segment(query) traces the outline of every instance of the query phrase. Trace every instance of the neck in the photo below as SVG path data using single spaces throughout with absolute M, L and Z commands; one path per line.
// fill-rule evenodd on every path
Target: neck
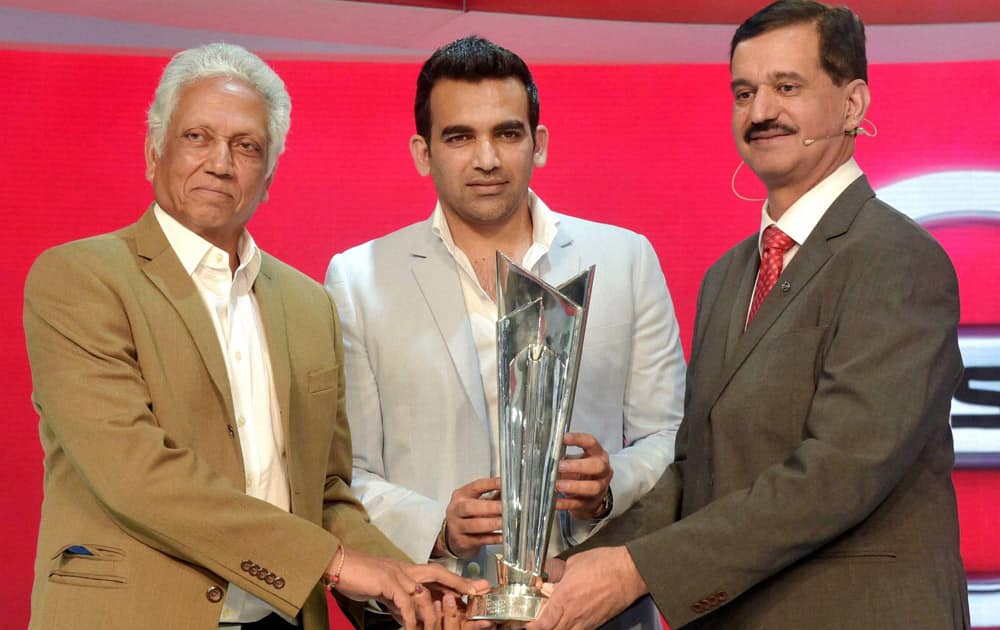
M 495 257 L 495 252 L 499 251 L 516 261 L 521 260 L 532 242 L 533 226 L 530 212 L 526 206 L 522 210 L 516 211 L 507 221 L 492 223 L 471 223 L 454 219 L 454 215 L 445 211 L 454 244 L 471 259 L 488 255 L 491 259 Z
M 532 244 L 533 226 L 530 210 L 526 207 L 516 212 L 506 221 L 492 223 L 472 224 L 459 219 L 449 212 L 445 212 L 454 243 L 469 259 L 480 285 L 495 302 L 496 298 L 496 252 L 499 251 L 519 264 Z
M 805 178 L 795 179 L 791 176 L 783 180 L 772 182 L 765 182 L 768 193 L 768 213 L 771 218 L 776 221 L 800 198 L 832 174 L 852 157 L 853 151 L 853 138 L 850 145 L 832 159 L 822 164 Z

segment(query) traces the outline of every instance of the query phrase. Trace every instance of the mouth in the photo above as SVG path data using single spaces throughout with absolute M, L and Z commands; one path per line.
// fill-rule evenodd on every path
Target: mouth
M 221 189 L 206 187 L 197 187 L 193 189 L 193 192 L 201 193 L 209 196 L 223 198 L 232 198 L 233 196 L 230 192 Z
M 496 194 L 500 193 L 508 183 L 506 180 L 483 180 L 481 181 L 468 182 L 467 186 L 477 193 L 485 195 Z

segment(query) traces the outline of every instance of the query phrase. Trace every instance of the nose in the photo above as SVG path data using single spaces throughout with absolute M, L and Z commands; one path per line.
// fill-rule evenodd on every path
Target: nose
M 229 142 L 225 139 L 220 138 L 215 140 L 209 150 L 205 165 L 206 171 L 219 177 L 232 177 L 233 173 L 233 158 Z
M 758 89 L 754 94 L 749 113 L 751 122 L 758 123 L 777 118 L 779 106 L 775 96 L 765 89 Z
M 500 162 L 499 155 L 493 143 L 492 139 L 482 139 L 476 143 L 474 158 L 474 167 L 480 170 L 488 172 L 500 167 Z

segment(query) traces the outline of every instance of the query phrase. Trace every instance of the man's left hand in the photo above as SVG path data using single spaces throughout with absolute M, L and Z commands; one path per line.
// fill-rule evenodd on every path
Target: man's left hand
M 559 477 L 555 488 L 563 495 L 557 499 L 556 509 L 569 511 L 574 518 L 582 520 L 598 519 L 608 515 L 602 511 L 613 473 L 608 454 L 595 437 L 586 433 L 567 433 L 564 438 L 564 445 L 580 447 L 583 452 L 582 457 L 568 457 L 559 462 Z
M 566 561 L 565 572 L 560 581 L 555 584 L 548 601 L 537 619 L 526 625 L 526 630 L 580 630 L 598 627 L 625 609 L 648 591 L 648 586 L 638 572 L 626 547 L 601 547 L 572 556 Z

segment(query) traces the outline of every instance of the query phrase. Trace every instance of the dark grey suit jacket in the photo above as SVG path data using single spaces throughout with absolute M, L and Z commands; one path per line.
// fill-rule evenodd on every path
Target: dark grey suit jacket
M 683 423 L 678 434 L 677 459 L 646 498 L 584 545 L 625 544 L 671 627 L 743 629 L 819 628 L 940 629 L 969 627 L 966 586 L 959 550 L 958 524 L 951 472 L 954 458 L 949 423 L 950 399 L 963 369 L 957 343 L 959 305 L 956 276 L 947 255 L 924 230 L 876 198 L 864 176 L 841 193 L 790 263 L 746 332 L 742 331 L 758 265 L 756 234 L 737 245 L 708 270 L 700 290 Z

